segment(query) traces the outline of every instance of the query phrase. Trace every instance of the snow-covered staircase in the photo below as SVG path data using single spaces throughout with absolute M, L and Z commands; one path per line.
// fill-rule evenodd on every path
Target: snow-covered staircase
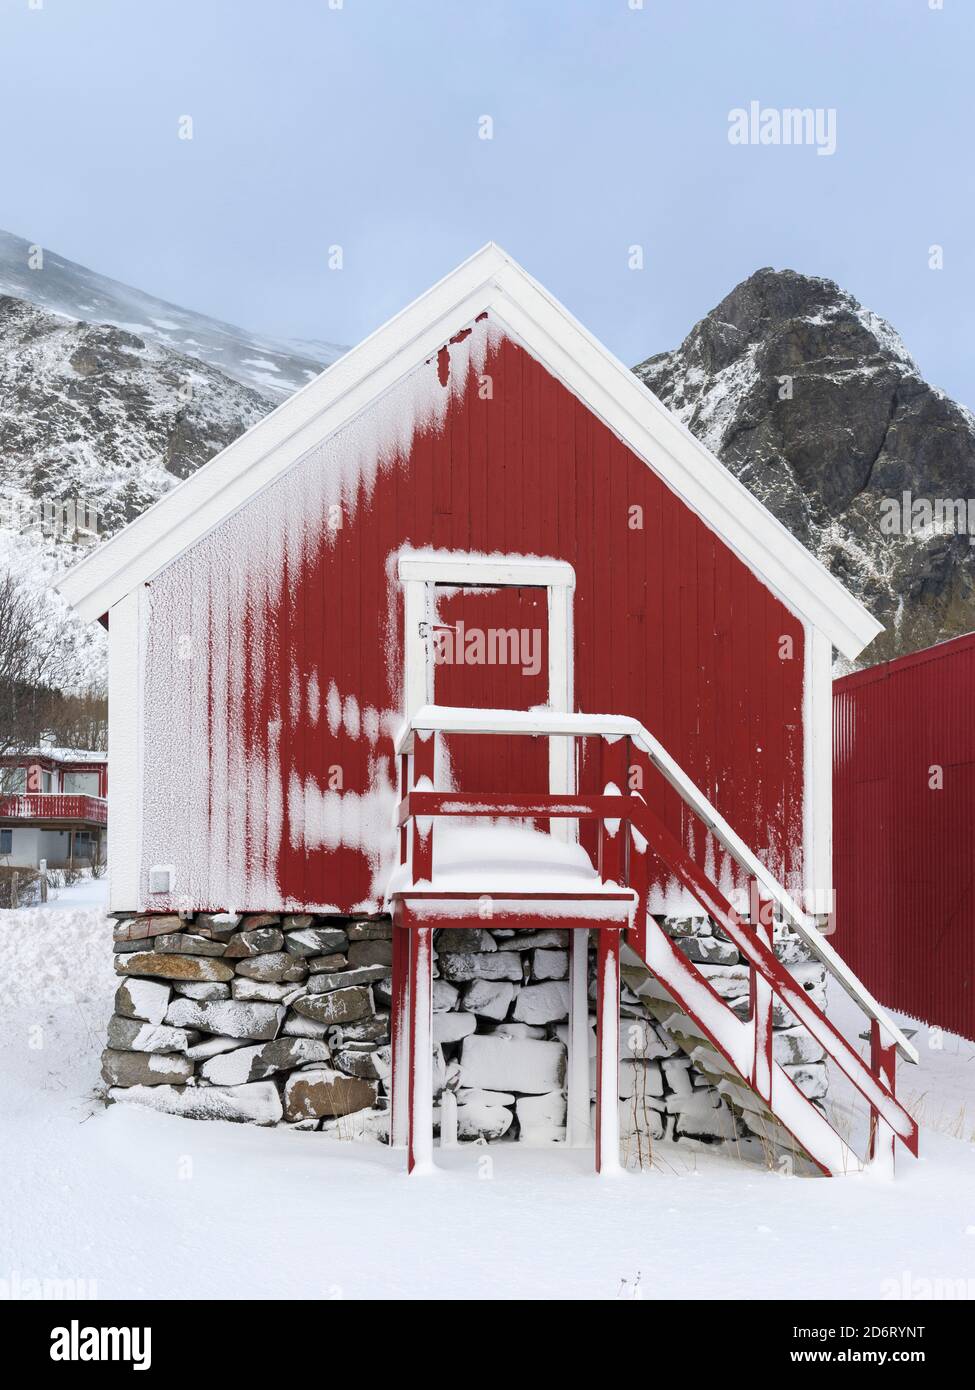
M 432 931 L 477 921 L 477 903 L 486 899 L 513 924 L 572 927 L 573 960 L 582 972 L 584 951 L 574 949 L 580 927 L 597 933 L 597 1168 L 605 1165 L 614 1140 L 619 1042 L 620 945 L 624 942 L 647 970 L 643 982 L 630 980 L 637 992 L 756 1135 L 805 1156 L 827 1176 L 859 1171 L 867 1158 L 891 1166 L 897 1141 L 917 1155 L 917 1123 L 895 1097 L 895 1055 L 917 1061 L 912 1045 L 796 904 L 656 740 L 638 722 L 624 717 L 424 707 L 401 738 L 401 869 L 389 895 L 394 910 L 393 1141 L 407 1143 L 414 1166 L 420 1129 L 428 1128 L 429 1091 L 424 1054 L 428 1052 Z M 435 740 L 443 732 L 601 739 L 602 794 L 488 795 L 434 790 Z M 521 882 L 505 881 L 501 892 L 486 873 L 454 880 L 434 872 L 433 825 L 440 817 L 549 821 L 554 834 L 540 837 L 556 859 L 566 820 L 597 823 L 598 862 L 585 883 L 551 877 L 543 849 Z M 652 864 L 663 865 L 734 947 L 749 971 L 749 1011 L 741 1017 L 648 910 Z M 773 1012 L 793 1018 L 870 1106 L 870 1152 L 861 1159 L 773 1055 Z M 634 750 L 643 753 L 737 864 L 749 881 L 749 910 L 741 915 L 641 796 L 622 794 Z M 858 1003 L 870 1021 L 871 1055 L 867 1062 L 780 961 L 773 947 L 773 922 L 790 931 Z M 588 1060 L 585 974 L 572 981 L 576 1017 L 570 1012 L 569 1115 L 589 1108 L 588 1069 L 573 1065 L 573 1039 Z

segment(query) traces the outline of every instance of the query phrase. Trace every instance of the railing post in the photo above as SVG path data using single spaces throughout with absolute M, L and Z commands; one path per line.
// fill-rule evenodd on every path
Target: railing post
M 766 1104 L 771 1104 L 773 1053 L 773 996 L 771 986 L 752 964 L 749 977 L 750 1015 L 753 1028 L 753 1052 L 751 1086 Z M 771 903 L 761 898 L 757 881 L 752 877 L 749 881 L 749 924 L 758 939 L 771 948 L 773 939 L 771 922 L 767 919 L 771 911 Z
M 628 930 L 626 937 L 628 943 L 641 960 L 645 960 L 647 948 L 647 919 L 650 883 L 650 860 L 648 842 L 631 823 L 629 831 L 627 884 L 633 890 L 635 897 L 633 924 Z
M 401 804 L 409 794 L 409 755 L 403 752 L 399 758 L 399 797 Z M 399 829 L 399 855 L 400 863 L 403 864 L 407 862 L 409 844 L 407 826 L 405 820 Z
M 432 881 L 433 871 L 433 830 L 434 818 L 413 816 L 412 857 L 412 879 L 414 883 L 421 881 Z M 413 789 L 423 782 L 423 790 L 432 790 L 434 786 L 435 762 L 435 732 L 429 732 L 425 735 L 415 731 L 413 743 Z
M 409 1035 L 410 1029 L 409 1010 L 410 930 L 394 920 L 392 944 L 392 992 L 390 1025 L 391 1057 L 391 1090 L 390 1145 L 395 1148 L 405 1148 L 408 1139 L 409 1123 Z
M 603 882 L 625 883 L 627 864 L 627 822 L 622 819 L 601 820 L 599 826 L 599 873 Z M 611 740 L 604 737 L 601 741 L 601 793 L 605 795 L 623 795 L 628 773 L 629 761 L 629 738 L 621 737 Z
M 870 1058 L 871 1072 L 881 1085 L 886 1086 L 892 1098 L 896 1093 L 896 1044 L 886 1042 L 886 1036 L 878 1020 L 872 1018 L 870 1032 Z M 875 1109 L 871 1107 L 869 1158 L 878 1170 L 893 1176 L 895 1160 L 895 1134 Z
M 409 929 L 410 976 L 409 993 L 409 1103 L 408 1174 L 418 1166 L 429 1168 L 432 1164 L 433 1145 L 432 1128 L 432 927 L 416 927 Z
M 573 928 L 569 934 L 569 1009 L 567 1075 L 567 1145 L 576 1148 L 586 1147 L 592 1138 L 590 1104 L 589 1057 L 590 1026 L 589 1021 L 588 976 L 589 930 L 584 928 Z
M 619 1170 L 619 994 L 620 928 L 600 926 L 597 930 L 597 1078 L 595 1164 L 597 1174 Z

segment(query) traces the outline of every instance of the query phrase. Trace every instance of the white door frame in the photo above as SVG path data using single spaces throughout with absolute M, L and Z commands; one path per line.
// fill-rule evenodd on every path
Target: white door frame
M 422 705 L 433 702 L 433 665 L 420 627 L 434 618 L 433 590 L 438 583 L 463 587 L 545 587 L 548 601 L 548 705 L 556 712 L 574 713 L 573 628 L 574 567 L 563 561 L 516 556 L 485 556 L 427 553 L 404 553 L 399 560 L 399 577 L 404 586 L 404 704 L 408 722 Z M 584 1147 L 592 1141 L 589 1082 L 588 931 L 572 930 L 569 979 L 570 989 L 567 1101 L 567 1142 L 570 1147 Z M 576 790 L 575 739 L 553 736 L 549 738 L 549 794 L 573 795 Z M 552 837 L 571 842 L 576 838 L 576 824 L 567 817 L 551 820 Z
M 547 589 L 548 630 L 548 707 L 557 712 L 573 712 L 572 603 L 575 578 L 574 568 L 565 561 L 511 555 L 485 556 L 459 553 L 407 552 L 399 557 L 398 574 L 404 589 L 404 704 L 408 722 L 423 705 L 433 702 L 432 664 L 421 626 L 432 621 L 434 588 L 439 585 L 475 588 L 532 587 Z M 549 791 L 553 794 L 573 794 L 575 790 L 575 764 L 572 738 L 549 738 Z

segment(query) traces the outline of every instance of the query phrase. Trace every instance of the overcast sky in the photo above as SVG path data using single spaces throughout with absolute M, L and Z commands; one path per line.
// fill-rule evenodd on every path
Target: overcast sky
M 847 0 L 610 0 L 162 0 L 0 0 L 0 226 L 105 273 L 186 306 L 277 335 L 353 343 L 488 239 L 497 240 L 628 363 L 673 345 L 744 276 L 767 264 L 832 277 L 897 326 L 930 381 L 975 407 L 973 181 L 975 130 L 975 2 L 968 0 Z M 815 146 L 730 144 L 729 111 L 759 105 L 835 109 L 835 154 L 819 155 Z M 644 247 L 645 269 L 628 269 L 628 248 Z M 343 247 L 344 269 L 328 270 L 331 245 Z M 943 246 L 944 269 L 929 269 L 930 246 Z M 483 115 L 493 119 L 493 140 L 478 138 Z M 193 139 L 178 138 L 183 116 L 193 117 Z

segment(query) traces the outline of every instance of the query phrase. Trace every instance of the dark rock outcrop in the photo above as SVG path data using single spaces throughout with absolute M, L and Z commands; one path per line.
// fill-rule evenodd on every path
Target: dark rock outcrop
M 767 507 L 884 623 L 887 630 L 863 653 L 860 664 L 870 664 L 975 629 L 975 547 L 957 523 L 959 501 L 975 522 L 975 417 L 925 381 L 894 330 L 830 280 L 765 268 L 745 280 L 692 329 L 678 349 L 646 359 L 633 370 Z M 903 493 L 922 502 L 911 524 L 904 524 Z M 931 503 L 935 524 L 925 526 L 924 501 Z M 902 515 L 895 531 L 893 505 L 895 499 Z M 937 502 L 949 524 L 937 525 Z

